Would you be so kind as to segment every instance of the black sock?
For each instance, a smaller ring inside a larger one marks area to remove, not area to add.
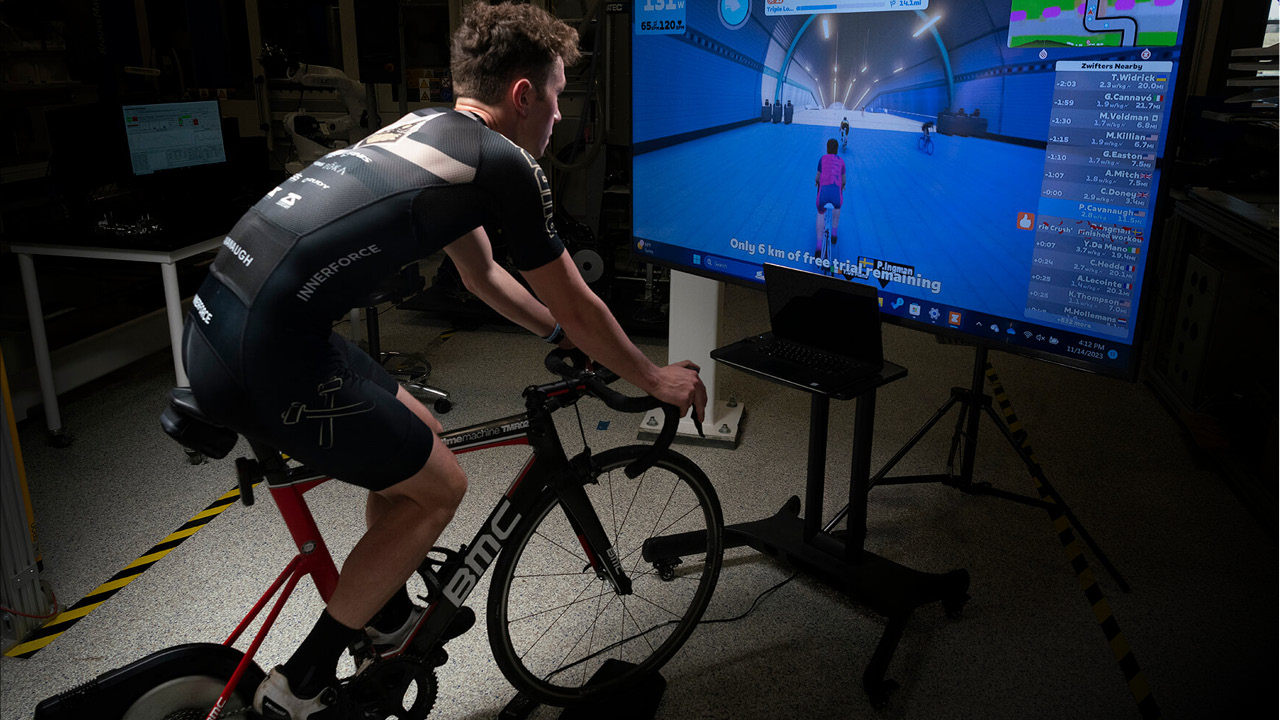
[[[289,679],[292,690],[299,698],[310,698],[335,681],[338,661],[343,651],[352,643],[360,639],[362,631],[346,627],[331,616],[326,609],[321,615],[308,636],[282,668],[285,677]]]
[[[414,605],[409,595],[406,587],[402,586],[398,590],[375,616],[371,622],[371,626],[383,633],[392,632],[399,629],[409,617]]]

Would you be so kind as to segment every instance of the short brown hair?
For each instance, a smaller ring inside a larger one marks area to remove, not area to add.
[[[527,4],[504,3],[491,5],[481,0],[475,0],[463,10],[463,22],[452,38],[451,63],[455,96],[472,98],[487,104],[497,104],[511,82],[521,77],[529,78],[540,95],[543,91],[556,58],[560,58],[566,66],[576,63],[580,56],[577,31],[540,8]]]

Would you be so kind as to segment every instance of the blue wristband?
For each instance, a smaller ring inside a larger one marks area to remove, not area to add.
[[[560,324],[557,322],[552,332],[547,336],[542,339],[549,344],[558,345],[564,338],[565,334]]]

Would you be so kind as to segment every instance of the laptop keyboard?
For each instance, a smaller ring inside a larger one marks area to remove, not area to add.
[[[825,352],[779,339],[774,339],[760,347],[760,352],[771,357],[796,363],[820,372],[831,374],[839,374],[853,371],[866,367],[863,363],[846,357]]]

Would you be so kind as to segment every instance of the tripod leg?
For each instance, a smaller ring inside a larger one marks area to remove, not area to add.
[[[958,400],[954,393],[951,398],[935,413],[879,471],[868,480],[868,492],[892,470],[908,453],[945,415]],[[831,532],[845,517],[850,510],[847,504],[822,528],[824,532]]]
[[[957,417],[946,464],[946,474],[955,481],[956,477],[956,458],[959,453],[963,465],[966,455],[961,453],[960,449],[962,440],[967,437],[965,426],[969,415],[966,402]],[[965,478],[961,477],[958,484],[966,484]],[[966,450],[969,446],[966,440],[965,446]],[[974,429],[970,428],[970,433]]]
[[[869,489],[886,476],[889,471],[927,434],[958,401],[954,392],[950,398],[907,442],[876,474],[871,477]]]

